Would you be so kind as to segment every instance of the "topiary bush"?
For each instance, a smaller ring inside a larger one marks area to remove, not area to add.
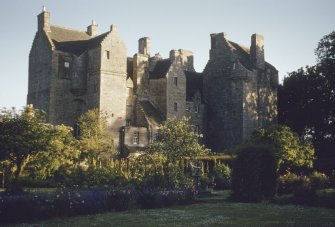
[[[232,181],[232,198],[240,201],[251,202],[258,202],[264,199],[273,197],[275,193],[276,189],[277,181],[276,182],[277,173],[276,169],[277,169],[276,163],[274,155],[272,151],[268,146],[258,145],[246,145],[239,150],[233,164]]]

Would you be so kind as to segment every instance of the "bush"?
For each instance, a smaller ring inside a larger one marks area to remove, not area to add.
[[[311,187],[316,190],[323,189],[325,189],[328,185],[329,187],[329,177],[323,173],[320,173],[315,171],[309,176],[310,180]]]
[[[132,187],[128,186],[126,187],[114,189],[110,189],[107,194],[107,201],[109,209],[110,209],[118,211],[124,211],[129,209],[131,205],[131,204],[134,200],[134,190]]]
[[[232,171],[230,167],[228,165],[224,164],[219,164],[219,163],[215,166],[213,175],[214,177],[214,189],[218,190],[229,189],[231,188],[231,179]]]
[[[303,179],[302,178],[302,177],[293,173],[288,173],[284,175],[279,177],[278,180],[278,191],[277,189],[278,194],[286,194],[293,193],[296,188],[300,185]]]
[[[242,201],[249,202],[258,202],[266,198],[271,198],[274,196],[277,182],[276,181],[276,163],[275,158],[272,151],[269,147],[265,146],[257,145],[248,145],[241,148],[240,149],[234,162],[233,168],[232,179],[232,198]]]

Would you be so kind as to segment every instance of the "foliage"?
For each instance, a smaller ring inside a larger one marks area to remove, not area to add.
[[[199,136],[195,130],[194,126],[190,125],[188,119],[185,117],[179,120],[175,118],[170,118],[164,123],[160,129],[156,140],[148,146],[146,150],[150,153],[158,152],[163,154],[166,158],[168,162],[174,163],[179,160],[183,158],[188,157],[192,158],[204,155],[208,153],[208,150],[203,146],[198,144],[198,138]]]
[[[45,151],[30,157],[24,169],[24,174],[36,179],[37,180],[44,180],[51,179],[54,175],[54,174],[60,167],[64,166],[64,168],[70,168],[75,165],[78,161],[79,155],[80,153],[77,147],[79,142],[73,137],[72,128],[62,125],[57,125],[50,127],[50,140],[48,146]]]
[[[275,158],[272,151],[269,147],[257,145],[248,145],[240,149],[238,153],[233,165],[232,182],[232,198],[243,201],[250,202],[257,202],[262,200],[266,198],[271,198],[275,194],[276,186],[276,165]]]
[[[289,172],[284,175],[280,176],[278,179],[278,194],[298,193],[298,195],[301,191],[303,192],[307,190],[312,191],[316,191],[322,189],[324,189],[329,186],[329,177],[322,173],[320,173],[315,171],[309,175],[299,175],[292,173]]]
[[[53,126],[44,124],[44,113],[28,105],[21,113],[16,113],[15,110],[3,110],[0,116],[0,157],[4,160],[8,160],[11,165],[15,166],[14,179],[10,189],[19,191],[18,178],[23,168],[30,157],[46,151],[50,143],[52,133],[51,133]]]
[[[230,189],[231,187],[231,182],[232,172],[231,168],[228,165],[219,163],[215,166],[213,175],[214,177],[214,185],[215,183],[214,189],[220,190],[225,189]]]
[[[316,167],[323,171],[331,172],[332,169],[335,169],[335,155],[334,151],[335,143],[335,57],[335,32],[333,31],[321,39],[315,52],[317,56],[317,65],[299,69],[291,73],[284,79],[283,84],[278,91],[278,114],[279,122],[290,127],[302,137],[310,139],[315,147],[317,156]]]
[[[310,146],[308,142],[299,138],[297,134],[292,131],[288,126],[277,125],[266,129],[262,128],[255,131],[250,138],[249,143],[258,144],[265,144],[272,147],[275,153],[275,157],[277,162],[278,168],[280,172],[284,172],[290,168],[304,167],[311,168],[313,165],[314,153],[314,149]]]
[[[135,199],[135,191],[133,187],[127,186],[125,187],[110,189],[107,194],[107,201],[109,209],[115,210],[118,211],[123,211],[128,210],[131,206]]]
[[[95,167],[98,160],[111,158],[116,152],[114,148],[114,144],[111,133],[108,129],[107,124],[107,120],[108,114],[101,112],[97,109],[92,109],[94,110],[90,110],[81,116],[78,121],[78,126],[80,130],[79,136],[80,146],[82,151],[82,155],[84,160],[88,160],[88,165]]]

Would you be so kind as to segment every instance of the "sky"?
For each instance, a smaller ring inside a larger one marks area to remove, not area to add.
[[[86,31],[86,28],[94,18],[99,27],[100,34],[109,30],[111,24],[117,24],[119,33],[127,45],[128,56],[133,56],[137,51],[139,37],[151,37],[151,54],[160,53],[163,58],[168,58],[170,49],[185,49],[193,52],[195,68],[198,72],[202,72],[208,60],[210,45],[210,33],[226,32],[230,40],[249,47],[252,34],[257,33],[263,35],[265,39],[265,60],[277,68],[281,82],[286,74],[308,65],[314,65],[316,59],[314,51],[318,43],[323,36],[335,30],[335,0],[203,0],[140,0],[0,0],[0,19],[1,23],[0,44],[0,108],[9,108],[14,107],[20,110],[25,105],[28,87],[28,58],[30,50],[37,28],[37,16],[45,5],[51,14],[51,24]]]

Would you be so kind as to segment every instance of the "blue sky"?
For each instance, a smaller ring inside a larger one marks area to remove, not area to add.
[[[100,33],[108,31],[111,24],[117,24],[119,32],[123,38],[128,48],[128,56],[132,56],[137,50],[138,39],[147,36],[151,37],[151,54],[159,52],[165,59],[171,49],[184,49],[191,50],[194,54],[195,67],[198,72],[202,71],[208,59],[210,44],[210,33],[227,32],[228,39],[246,46],[250,46],[250,38],[253,33],[262,34],[265,38],[265,59],[279,70],[280,80],[288,73],[304,66],[315,64],[314,50],[322,37],[335,29],[335,0],[230,0],[171,0],[167,1],[153,0],[93,0],[0,0],[0,19],[1,23],[0,44],[0,107],[15,107],[21,109],[26,103],[26,99],[28,83],[28,56],[37,26],[37,16],[41,11],[44,4],[51,13],[51,24],[83,30],[90,24],[93,18],[99,25]]]

